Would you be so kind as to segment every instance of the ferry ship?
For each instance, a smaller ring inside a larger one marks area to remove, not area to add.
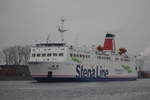
[[[136,80],[138,75],[137,74],[137,70],[135,63],[135,58],[128,55],[126,54],[127,50],[124,48],[120,48],[116,51],[115,42],[115,35],[109,32],[106,34],[103,46],[98,46],[90,48],[89,46],[89,48],[82,46],[82,47],[70,45],[66,43],[65,43],[64,39],[63,34],[66,30],[64,28],[64,19],[61,19],[61,22],[58,28],[59,33],[60,31],[62,41],[60,42],[43,42],[32,45],[31,50],[29,62],[29,69],[32,77],[36,80],[41,82],[50,81],[50,82],[55,81],[108,81],[112,80],[114,81],[119,80],[117,81],[132,80]]]

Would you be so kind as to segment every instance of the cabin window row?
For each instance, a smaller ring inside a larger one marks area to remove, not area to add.
[[[45,54],[47,53],[44,53],[40,54],[42,53],[38,53],[36,54],[32,54],[32,57],[44,57],[48,56],[46,57],[55,56],[64,56],[64,54],[62,53],[49,53]]]
[[[71,52],[70,56],[73,57],[87,58],[90,58],[90,55],[78,54],[72,54]]]
[[[47,48],[49,49],[32,49],[32,51],[34,51],[39,50],[37,51],[44,50],[45,51],[50,50],[54,50],[55,49],[53,49]],[[57,50],[66,50],[64,48],[58,49],[60,48],[55,48],[56,51]]]
[[[116,61],[120,61],[118,60],[123,61],[130,61],[130,59],[124,59],[122,58],[118,59],[120,58],[115,58]]]
[[[109,60],[111,59],[111,57],[107,57],[101,56],[97,56],[97,59]]]

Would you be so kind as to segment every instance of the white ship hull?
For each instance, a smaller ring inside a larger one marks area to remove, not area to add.
[[[126,53],[127,50],[123,48],[120,48],[118,53],[115,47],[114,35],[107,32],[106,36],[104,46],[103,48],[99,46],[99,47],[93,49],[85,47],[75,47],[71,45],[67,45],[64,43],[43,43],[37,44],[31,48],[31,53],[29,62],[29,66],[31,74],[31,76],[35,79],[39,81],[96,81],[117,80],[136,80],[138,76],[137,73],[135,63],[134,64],[135,58],[133,57],[129,57]]]
[[[102,62],[97,63],[93,62],[93,63],[86,61],[88,62],[80,63],[76,63],[73,61],[69,61],[71,62],[38,62],[36,65],[35,63],[33,64],[30,63],[29,69],[30,67],[31,76],[35,79],[39,81],[102,81],[119,80],[121,81],[126,80],[136,80],[137,78],[137,73],[135,69],[135,66],[131,64],[130,65],[124,64],[114,64],[114,66],[110,66],[113,65],[108,63]],[[129,65],[129,69],[125,68],[126,66],[128,67]]]

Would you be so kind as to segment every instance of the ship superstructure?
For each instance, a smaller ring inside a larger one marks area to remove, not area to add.
[[[29,63],[30,73],[31,71],[31,76],[35,79],[39,81],[94,81],[115,80],[136,80],[137,78],[137,73],[134,61],[134,57],[131,57],[126,54],[126,50],[125,48],[121,48],[118,50],[116,50],[115,43],[115,35],[111,33],[107,32],[105,39],[104,46],[98,46],[94,48],[80,47],[78,47],[71,45],[66,44],[64,40],[63,33],[68,30],[65,30],[63,27],[64,20],[62,18],[61,20],[61,24],[58,30],[61,34],[62,40],[62,42],[54,43],[50,42],[38,43],[34,45],[31,47],[31,51]]]

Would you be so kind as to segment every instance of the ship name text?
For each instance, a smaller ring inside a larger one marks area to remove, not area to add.
[[[108,69],[103,69],[102,66],[97,66],[94,68],[88,68],[90,69],[83,67],[83,65],[78,64],[76,67],[76,71],[77,73],[76,78],[106,78],[109,73]]]

